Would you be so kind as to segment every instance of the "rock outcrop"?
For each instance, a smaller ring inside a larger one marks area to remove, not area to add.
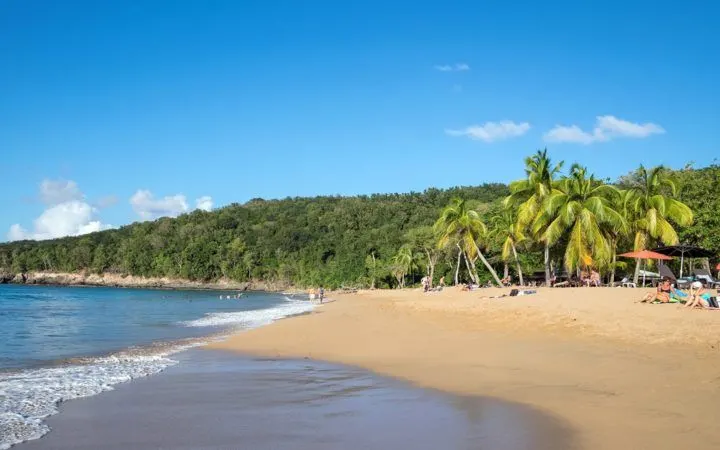
[[[259,290],[274,291],[288,288],[287,284],[277,283],[269,283],[260,281],[246,282],[238,282],[226,279],[222,279],[215,282],[203,282],[180,279],[141,277],[117,274],[62,273],[52,272],[33,272],[18,274],[0,271],[0,283],[6,283],[36,285],[87,286],[122,287],[132,288],[194,289],[241,290]]]

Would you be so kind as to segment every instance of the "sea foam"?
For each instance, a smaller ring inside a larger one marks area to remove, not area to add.
[[[279,319],[295,315],[303,314],[309,312],[313,309],[314,305],[310,301],[294,300],[285,296],[286,303],[266,309],[246,311],[214,313],[208,313],[205,317],[194,320],[183,322],[184,325],[191,327],[230,327],[243,329],[246,328],[254,328],[269,324]]]
[[[51,429],[42,421],[49,416],[57,413],[59,404],[68,400],[95,395],[113,389],[114,385],[157,373],[178,362],[170,358],[171,354],[207,343],[207,339],[162,344],[147,348],[132,349],[113,355],[96,358],[87,358],[61,366],[0,373],[0,450],[4,450],[15,444],[41,437]],[[293,300],[286,297],[287,302],[267,309],[237,312],[209,313],[205,317],[182,323],[190,327],[219,327],[232,330],[256,328],[282,318],[311,311],[313,306],[311,302]]]

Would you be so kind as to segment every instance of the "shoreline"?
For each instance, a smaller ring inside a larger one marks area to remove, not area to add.
[[[120,385],[113,391],[81,401],[62,404],[60,414],[47,419],[52,431],[43,438],[20,444],[19,449],[52,449],[199,448],[305,449],[310,450],[411,448],[424,450],[477,448],[478,441],[485,447],[501,450],[569,450],[574,447],[574,435],[561,421],[526,406],[482,397],[451,395],[433,390],[423,389],[354,367],[304,360],[282,360],[242,357],[227,352],[193,349],[178,356],[179,364],[170,367],[161,375],[140,380],[130,385]],[[521,428],[524,432],[506,432]]]
[[[338,300],[309,315],[282,320],[266,327],[241,333],[205,348],[273,358],[306,358],[359,367],[384,375],[406,380],[419,386],[461,395],[487,396],[532,406],[567,422],[578,435],[581,448],[599,449],[610,448],[707,449],[720,448],[720,435],[715,418],[720,400],[720,366],[717,343],[720,315],[713,312],[681,310],[673,305],[643,305],[634,303],[646,290],[614,288],[540,289],[537,296],[484,298],[507,290],[462,292],[453,288],[428,296],[417,290],[395,291],[364,291],[357,294],[333,295]]]
[[[237,282],[229,280],[219,280],[215,282],[203,282],[181,279],[161,278],[114,274],[97,274],[50,272],[6,273],[0,271],[0,285],[4,284],[22,286],[80,287],[100,287],[123,288],[155,289],[164,290],[207,290],[232,291],[281,292],[287,290],[301,292],[300,290],[283,284],[260,281]]]

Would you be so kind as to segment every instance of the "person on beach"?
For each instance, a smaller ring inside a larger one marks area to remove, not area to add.
[[[421,284],[423,288],[423,292],[428,292],[430,285],[428,276],[424,276],[421,280]]]
[[[512,276],[508,274],[507,276],[500,280],[502,285],[507,287],[512,285]]]
[[[322,305],[323,302],[324,296],[324,289],[322,286],[319,288],[318,295],[319,301]]]
[[[703,285],[700,281],[695,281],[691,284],[689,298],[685,305],[685,307],[693,308],[698,306],[702,308],[710,308],[710,304],[709,301],[711,296],[710,292],[705,289]]]
[[[446,277],[442,276],[439,281],[438,285],[440,288],[444,288],[445,286],[445,278]]]
[[[668,303],[671,301],[672,285],[669,278],[665,277],[660,284],[659,284],[655,293],[650,293],[645,296],[641,302],[642,303],[654,303],[652,302]]]

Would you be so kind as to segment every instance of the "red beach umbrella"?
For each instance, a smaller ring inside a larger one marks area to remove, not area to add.
[[[640,251],[630,252],[617,255],[630,258],[646,260],[650,259],[661,260],[672,260],[672,257],[655,252],[648,250],[642,250]],[[645,286],[645,270],[643,273],[643,286]],[[645,267],[648,265],[645,263]]]
[[[646,259],[665,260],[672,260],[672,257],[655,252],[648,250],[642,250],[640,251],[624,253],[617,256],[627,257],[637,259],[643,259],[648,260]]]

